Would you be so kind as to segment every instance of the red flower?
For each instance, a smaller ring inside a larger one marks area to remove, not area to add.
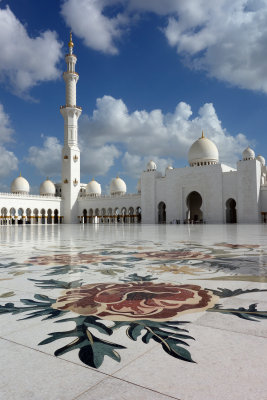
[[[195,285],[176,285],[168,283],[134,282],[118,284],[99,283],[86,285],[76,288],[65,290],[52,307],[56,309],[72,311],[81,315],[97,316],[103,319],[118,321],[151,320],[154,321],[165,321],[170,320],[182,314],[203,311],[214,306],[219,298],[210,291],[203,289],[199,286]]]

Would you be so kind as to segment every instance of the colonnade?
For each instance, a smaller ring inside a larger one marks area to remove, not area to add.
[[[112,209],[112,208],[107,209],[103,208],[101,210],[97,208],[95,209],[84,209],[81,216],[78,217],[80,223],[103,224],[107,224],[128,223],[126,224],[135,223],[140,223],[142,218],[141,213],[141,207],[137,207],[135,210],[133,206],[128,208],[124,207],[120,209],[117,207]]]
[[[58,209],[47,209],[49,210],[43,209],[39,210],[35,208],[33,210],[29,208],[25,210],[22,208],[17,208],[19,209],[12,208],[8,210],[5,206],[1,210],[0,221],[0,225],[13,225],[36,224],[58,224],[63,222],[63,217],[59,215]]]

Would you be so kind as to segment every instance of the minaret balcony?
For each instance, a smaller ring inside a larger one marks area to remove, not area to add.
[[[72,105],[68,104],[66,105],[64,105],[60,106],[60,109],[71,108],[75,108],[81,110],[82,110],[82,107],[76,105]]]
[[[72,74],[78,76],[79,78],[79,74],[75,71],[66,71],[64,72],[63,73],[63,78],[64,76],[64,75],[68,74]]]

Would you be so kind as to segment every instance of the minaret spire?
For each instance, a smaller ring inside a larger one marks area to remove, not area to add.
[[[70,32],[70,39],[68,45],[69,51],[65,58],[67,69],[63,74],[66,87],[66,101],[65,105],[60,107],[60,111],[64,119],[64,145],[62,151],[62,196],[64,199],[64,223],[77,223],[77,203],[80,187],[80,151],[78,145],[78,120],[81,114],[82,109],[76,105],[76,87],[79,77],[78,73],[75,70],[75,66],[78,58],[73,53],[74,44],[72,40],[72,32]]]
[[[72,31],[70,31],[70,40],[68,44],[69,50],[69,54],[71,55],[73,54],[73,50],[74,44],[72,40]]]

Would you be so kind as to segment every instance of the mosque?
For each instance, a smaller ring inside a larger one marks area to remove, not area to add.
[[[75,69],[77,58],[73,53],[72,35],[70,34],[69,51],[65,58],[67,70],[63,75],[66,87],[66,104],[59,108],[64,120],[64,145],[62,151],[62,174],[61,183],[54,184],[49,178],[40,185],[40,195],[31,195],[28,181],[22,176],[17,177],[11,184],[11,193],[0,193],[0,225],[18,224],[101,223],[145,223],[149,224],[164,223],[258,223],[267,221],[267,188],[265,159],[260,155],[256,157],[254,151],[249,147],[244,150],[241,161],[237,161],[236,169],[220,163],[217,145],[203,135],[192,144],[188,154],[189,167],[181,168],[166,167],[165,174],[158,172],[156,164],[151,160],[141,174],[135,194],[127,194],[126,184],[119,176],[111,180],[110,187],[110,195],[101,195],[101,185],[93,179],[87,184],[80,183],[80,151],[78,145],[78,120],[82,112],[82,108],[76,105],[76,86],[79,76]]]

